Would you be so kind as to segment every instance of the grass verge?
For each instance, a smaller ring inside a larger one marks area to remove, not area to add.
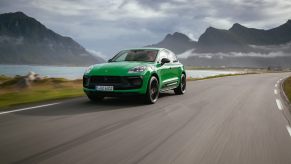
[[[283,87],[285,93],[288,98],[290,103],[291,103],[291,77],[287,78],[284,82]]]
[[[25,104],[50,100],[64,99],[67,98],[76,97],[84,95],[82,88],[82,80],[72,80],[72,81],[64,79],[58,78],[49,78],[47,79],[41,80],[33,83],[30,87],[26,88],[19,88],[15,86],[15,79],[10,79],[1,84],[0,85],[0,109],[4,109],[4,108],[22,104]]]
[[[5,75],[0,75],[0,84],[3,82],[7,81],[12,79],[12,77],[4,76]]]

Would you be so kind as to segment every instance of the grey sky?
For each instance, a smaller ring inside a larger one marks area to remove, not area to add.
[[[37,19],[49,28],[62,35],[69,36],[91,51],[101,53],[111,57],[117,51],[124,48],[134,47],[138,47],[158,42],[168,33],[172,33],[178,31],[186,34],[194,40],[198,39],[208,26],[212,26],[218,28],[229,28],[236,22],[249,27],[268,29],[282,24],[291,18],[291,0],[192,0],[0,0],[0,13],[22,11],[28,15]]]

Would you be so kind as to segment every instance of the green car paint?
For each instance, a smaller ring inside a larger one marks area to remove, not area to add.
[[[132,52],[138,52],[135,54],[133,53],[133,56],[148,52],[152,55],[156,52],[156,58],[152,61],[110,61],[110,59],[108,63],[97,64],[89,67],[87,71],[85,72],[83,80],[84,91],[91,100],[94,94],[94,98],[98,98],[109,97],[117,95],[127,95],[125,94],[134,95],[146,95],[149,90],[149,82],[153,76],[157,78],[158,82],[158,92],[161,92],[172,89],[176,89],[180,86],[181,82],[181,77],[186,78],[185,70],[183,65],[177,60],[175,54],[167,49],[161,48],[141,48],[137,49],[131,49],[120,51],[122,52],[126,50],[127,56]],[[162,63],[162,58],[167,58],[169,63]],[[102,90],[97,89],[100,84]],[[137,69],[137,71],[130,71],[133,69]],[[108,87],[102,87],[105,86],[110,86],[108,91]],[[113,59],[117,57],[118,53]]]

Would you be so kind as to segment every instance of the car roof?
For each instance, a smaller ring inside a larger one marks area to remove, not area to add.
[[[125,50],[156,50],[161,51],[159,50],[164,50],[165,48],[149,47],[144,47],[140,48],[136,48],[122,49]]]

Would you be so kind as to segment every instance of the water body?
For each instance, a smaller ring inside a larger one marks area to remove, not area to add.
[[[242,72],[235,71],[231,71],[215,70],[187,70],[186,73],[188,77],[195,78],[201,78],[213,76],[220,75],[231,74],[235,74],[240,73]]]
[[[19,75],[23,76],[24,75],[28,74],[28,72],[32,71],[43,76],[54,77],[61,77],[69,79],[74,79],[81,78],[83,74],[85,71],[86,67],[72,67],[52,66],[42,66],[22,65],[0,65],[0,75],[12,76]]]
[[[75,79],[82,78],[82,76],[86,69],[86,67],[73,67],[53,66],[42,66],[22,65],[0,65],[0,75],[12,76],[19,75],[23,76],[24,75],[28,74],[28,72],[32,71],[39,74],[43,76],[54,77],[61,77],[69,79]],[[201,78],[205,77],[218,75],[223,74],[230,74],[237,73],[239,72],[231,71],[211,70],[187,70],[187,73],[186,71],[188,77],[197,78]]]

